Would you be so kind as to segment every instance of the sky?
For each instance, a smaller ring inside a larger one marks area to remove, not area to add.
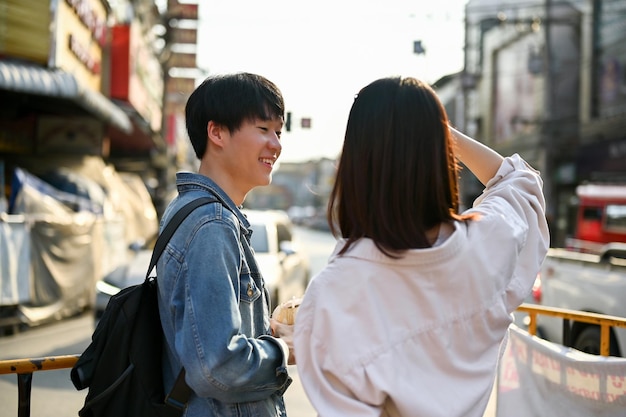
[[[340,153],[347,119],[354,96],[360,89],[376,79],[389,76],[414,76],[431,83],[445,75],[460,71],[463,66],[463,12],[467,0],[321,0],[304,2],[296,0],[263,0],[199,1],[199,16],[197,64],[208,75],[245,71],[263,75],[275,83],[283,93],[287,109],[292,115],[292,128],[290,132],[283,131],[281,162],[299,162],[323,158],[335,158]],[[422,42],[425,54],[415,54],[412,47],[417,40]],[[301,118],[311,118],[311,127],[307,129],[301,127]]]

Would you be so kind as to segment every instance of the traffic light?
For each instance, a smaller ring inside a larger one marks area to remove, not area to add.
[[[287,132],[291,131],[291,112],[287,112],[286,115],[285,125],[285,129]]]

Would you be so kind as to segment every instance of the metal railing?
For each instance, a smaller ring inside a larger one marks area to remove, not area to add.
[[[613,327],[619,327],[626,328],[626,318],[559,308],[543,306],[531,304],[522,304],[517,311],[528,313],[529,317],[528,334],[537,335],[537,314],[561,318],[563,319],[563,346],[571,346],[571,321],[582,322],[600,326],[600,355],[605,356],[610,356],[610,329]]]
[[[77,361],[80,355],[74,355],[52,356],[48,357],[5,360],[0,361],[0,374],[17,374],[18,384],[18,417],[30,417],[31,395],[33,373],[37,371],[54,370],[72,368]]]
[[[626,318],[598,314],[530,304],[522,304],[517,311],[528,313],[529,317],[529,325],[527,331],[533,335],[537,335],[537,315],[542,315],[563,318],[563,345],[569,346],[571,327],[571,321],[593,324],[600,326],[600,355],[609,356],[610,348],[610,330],[613,326],[626,328]],[[17,374],[18,382],[18,417],[30,417],[31,394],[33,373],[39,371],[64,369],[73,367],[80,355],[71,355],[5,360],[0,361],[0,374]]]

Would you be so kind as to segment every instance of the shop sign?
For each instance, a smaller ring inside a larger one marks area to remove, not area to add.
[[[197,29],[193,28],[183,28],[175,27],[170,29],[172,33],[172,43],[177,44],[197,44]]]
[[[166,94],[165,103],[185,103],[190,95],[195,89],[195,78],[168,77],[166,84]]]
[[[58,6],[55,12],[55,23],[53,27],[51,54],[48,64],[50,68],[59,68],[74,75],[80,85],[84,85],[94,91],[100,91],[101,79],[102,46],[106,38],[106,9],[101,1],[93,0],[67,0],[58,2]]]
[[[173,52],[168,63],[170,68],[194,68],[197,66],[196,61],[196,53],[185,53]]]
[[[49,10],[50,6],[49,2],[14,0],[1,0],[0,5],[0,56],[8,56],[26,59],[39,64],[46,64],[49,58],[50,50],[50,30],[51,20]]]
[[[99,15],[91,0],[66,0],[66,3],[70,6],[82,24],[89,30],[92,35],[93,39],[97,40],[100,46],[104,46],[106,39],[106,15]]]
[[[168,3],[168,15],[171,19],[192,20],[198,20],[198,4],[186,3],[182,4],[175,0],[170,0]]]
[[[37,123],[36,140],[37,153],[66,153],[86,155],[102,155],[102,139],[104,135],[104,123],[91,117],[80,117],[40,116]]]
[[[160,64],[157,58],[150,50],[141,32],[139,21],[134,21],[130,24],[116,25],[112,29],[111,64],[110,76],[111,80],[110,97],[129,103],[135,109],[150,126],[152,131],[160,131],[162,115],[161,109],[163,93],[163,84]]]
[[[85,46],[74,36],[70,34],[69,39],[69,49],[79,61],[83,63],[88,70],[93,74],[101,74],[101,62],[93,56]]]

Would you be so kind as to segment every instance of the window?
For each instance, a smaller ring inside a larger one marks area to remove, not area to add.
[[[251,240],[251,245],[256,253],[266,253],[269,251],[268,244],[267,230],[263,224],[251,224],[252,233]]]
[[[606,220],[605,224],[607,230],[615,230],[626,231],[626,205],[610,204],[606,206]]]
[[[289,229],[286,225],[281,223],[276,223],[277,229],[277,233],[278,243],[285,241],[291,241],[292,239],[291,231]]]
[[[588,221],[600,221],[602,218],[602,214],[603,212],[602,207],[585,207],[583,210],[583,215],[582,213],[583,220]]]

